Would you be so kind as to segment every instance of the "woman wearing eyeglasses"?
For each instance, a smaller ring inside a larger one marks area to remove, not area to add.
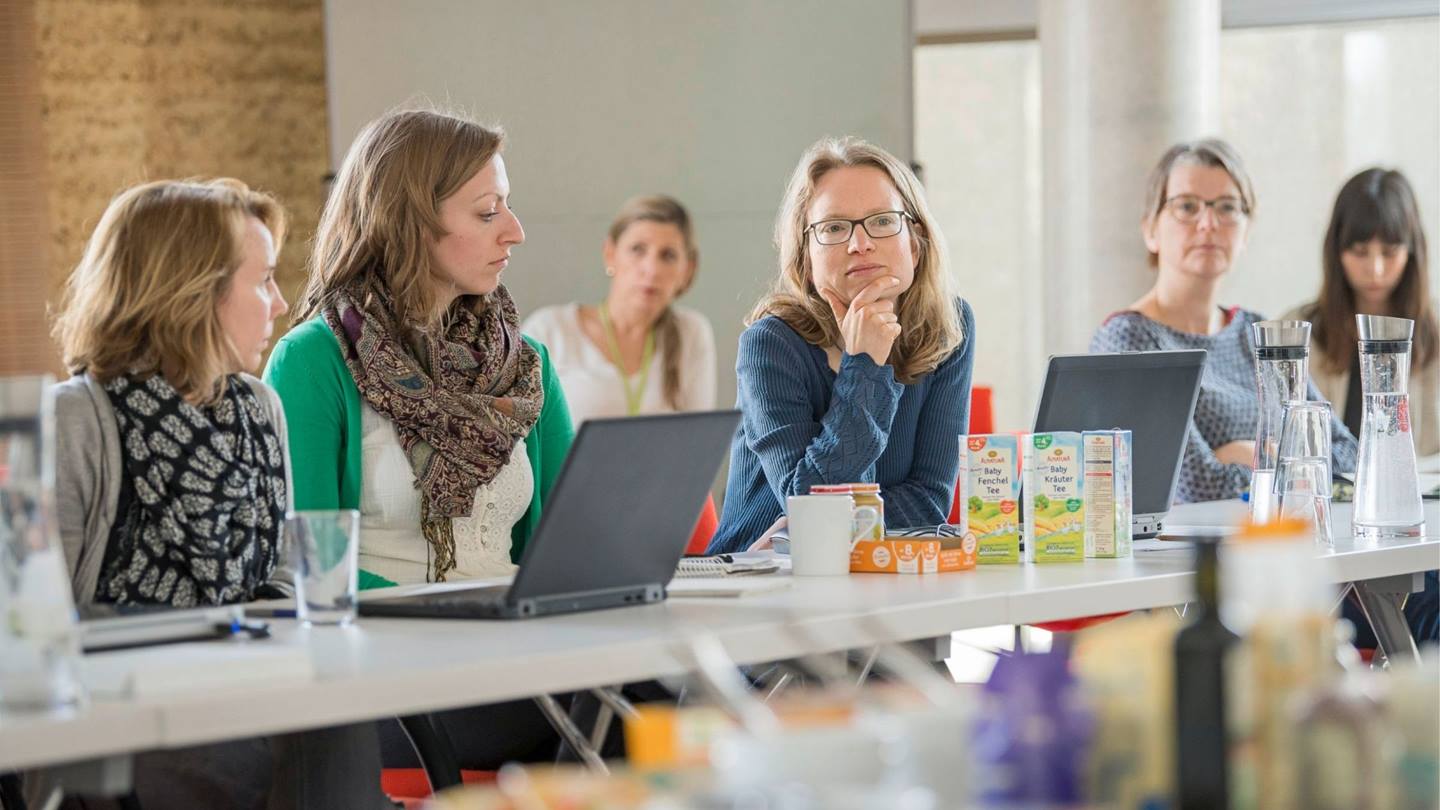
[[[1219,286],[1246,244],[1249,222],[1255,210],[1254,187],[1236,151],[1224,140],[1206,139],[1173,146],[1164,154],[1150,176],[1141,233],[1157,275],[1154,287],[1127,309],[1110,315],[1091,340],[1091,352],[1203,349],[1208,351],[1195,413],[1191,423],[1175,497],[1179,503],[1237,498],[1249,487],[1259,409],[1250,325],[1265,318],[1252,311],[1218,303]],[[1354,470],[1357,446],[1354,438],[1338,421],[1332,421],[1332,463],[1337,471]],[[1312,387],[1310,399],[1321,399]]]
[[[971,309],[954,293],[946,252],[918,182],[908,167],[880,148],[855,138],[820,140],[805,153],[789,183],[775,228],[781,269],[774,287],[757,305],[740,340],[737,362],[738,404],[744,415],[733,442],[724,510],[709,553],[743,550],[783,513],[787,496],[808,493],[812,485],[875,481],[881,485],[889,526],[942,523],[950,506],[958,465],[957,436],[966,430],[974,341]]]

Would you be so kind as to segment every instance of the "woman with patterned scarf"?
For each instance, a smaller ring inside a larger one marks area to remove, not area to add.
[[[307,284],[297,307],[299,324],[278,342],[264,375],[281,396],[289,425],[297,509],[353,508],[361,511],[361,588],[512,574],[574,436],[568,409],[544,346],[521,335],[516,308],[499,277],[525,234],[509,203],[510,186],[501,153],[503,134],[462,117],[429,111],[401,111],[384,116],[363,128],[346,156],[318,227]],[[485,767],[500,758],[554,755],[537,749],[555,738],[529,702],[443,716],[466,766]],[[465,745],[470,732],[487,739]]]
[[[57,513],[76,604],[156,605],[180,608],[232,604],[290,593],[289,574],[280,550],[285,514],[291,503],[286,424],[277,394],[249,373],[258,370],[276,318],[288,310],[273,275],[286,220],[279,203],[233,179],[204,182],[157,181],[127,189],[110,202],[70,280],[54,332],[73,378],[57,387]],[[134,788],[144,807],[310,807],[322,796],[348,807],[388,807],[378,788],[378,750],[374,728],[361,726],[237,741],[137,756]],[[37,773],[26,789],[43,792],[47,778]],[[366,763],[376,779],[364,780]]]

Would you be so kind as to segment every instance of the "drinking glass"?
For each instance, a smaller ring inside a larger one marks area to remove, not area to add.
[[[309,625],[345,625],[353,622],[356,616],[358,585],[358,557],[360,514],[357,510],[293,511],[286,520],[286,539],[294,565],[294,581],[296,594],[297,618]]]
[[[1279,458],[1273,493],[1279,503],[1281,517],[1301,518],[1315,527],[1315,540],[1328,544],[1333,542],[1330,515],[1332,486],[1331,481],[1331,408],[1327,402],[1292,401],[1286,404],[1278,451]]]

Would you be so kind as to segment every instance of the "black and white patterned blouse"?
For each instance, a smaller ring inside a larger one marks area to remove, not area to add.
[[[185,401],[159,374],[143,379],[121,377],[104,384],[116,414],[122,448],[123,482],[95,596],[98,602],[182,606],[231,604],[250,600],[276,569],[287,500],[283,450],[275,427],[251,388],[238,378],[229,379],[223,396],[213,405],[198,407]]]
[[[1091,339],[1090,352],[1109,352],[1204,349],[1208,352],[1202,374],[1201,388],[1187,442],[1175,496],[1177,503],[1239,498],[1249,487],[1251,471],[1247,465],[1226,464],[1217,459],[1213,449],[1233,441],[1254,441],[1257,433],[1259,405],[1251,325],[1265,318],[1254,312],[1236,307],[1224,310],[1229,322],[1215,335],[1198,335],[1173,329],[1134,311],[1121,311],[1110,316]],[[1336,471],[1353,472],[1358,449],[1355,437],[1332,415],[1332,465]],[[1312,381],[1309,385],[1308,399],[1324,401]]]

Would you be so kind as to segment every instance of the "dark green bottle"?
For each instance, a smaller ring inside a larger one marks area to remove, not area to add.
[[[1226,722],[1226,686],[1227,662],[1240,639],[1221,622],[1219,607],[1218,539],[1201,539],[1196,544],[1196,602],[1191,606],[1192,622],[1180,631],[1175,642],[1176,777],[1177,807],[1181,810],[1226,810],[1228,799],[1228,746]]]

